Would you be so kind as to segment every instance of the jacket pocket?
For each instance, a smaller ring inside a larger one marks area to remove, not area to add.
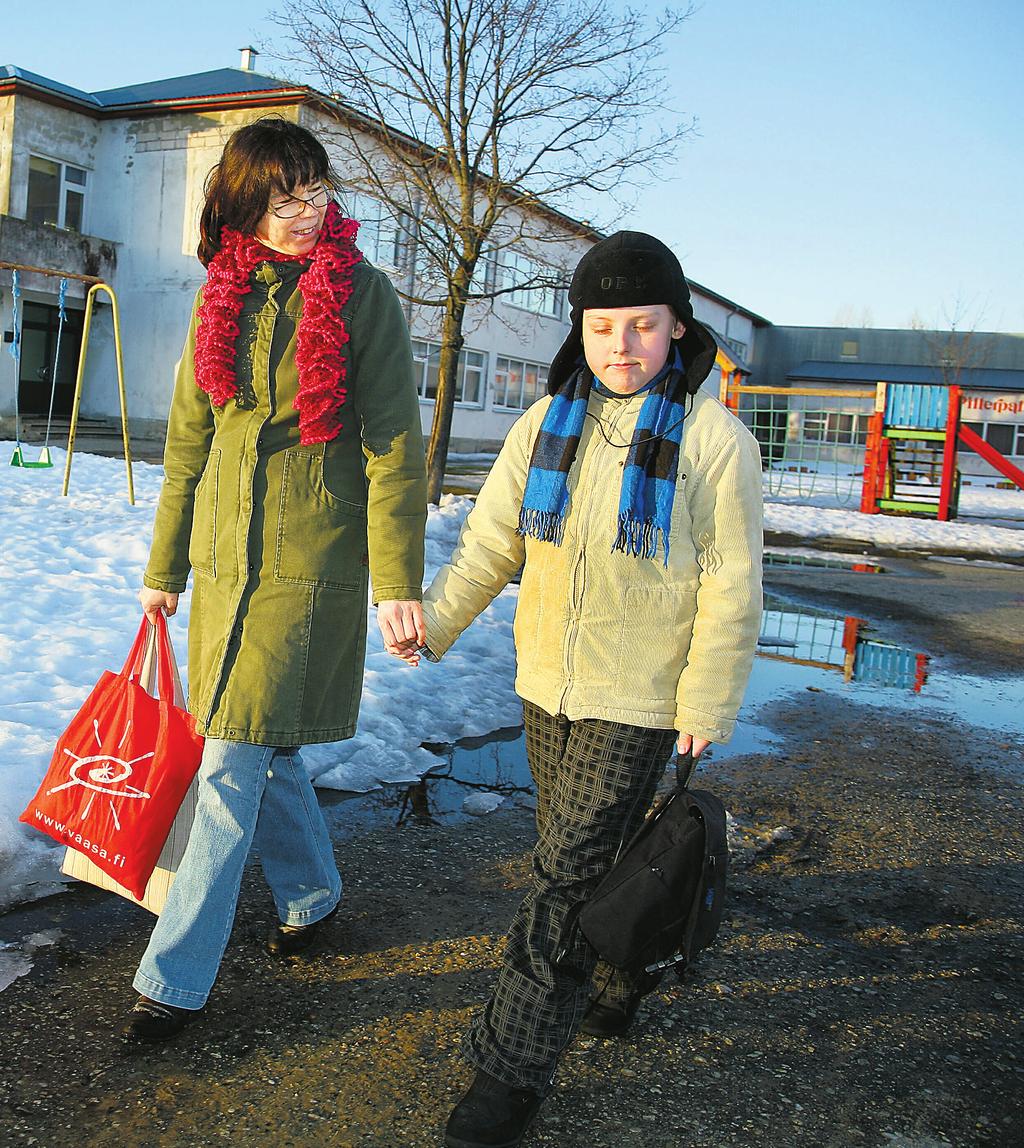
[[[615,679],[617,685],[629,690],[638,697],[673,697],[689,649],[696,609],[696,585],[687,587],[645,586],[627,588],[618,644]]]
[[[194,573],[212,578],[216,577],[216,545],[219,492],[219,468],[221,457],[220,448],[211,448],[206,465],[195,492],[192,529],[190,535],[188,557]]]
[[[323,479],[323,446],[310,448],[294,448],[285,452],[281,489],[274,569],[275,579],[280,582],[347,590],[358,590],[365,585],[367,573],[366,507],[337,498],[326,489]]]

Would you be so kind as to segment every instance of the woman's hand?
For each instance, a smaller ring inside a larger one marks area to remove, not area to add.
[[[144,586],[140,591],[138,597],[144,611],[151,623],[155,625],[157,613],[162,609],[167,617],[174,615],[176,611],[179,595],[175,593],[169,593],[149,588]]]
[[[711,743],[709,740],[694,737],[693,735],[686,733],[681,733],[678,738],[677,743],[677,752],[684,755],[692,750],[692,754],[695,762]]]
[[[414,600],[381,601],[377,608],[377,619],[386,651],[413,666],[418,666],[420,658],[415,651],[427,641],[421,602]]]

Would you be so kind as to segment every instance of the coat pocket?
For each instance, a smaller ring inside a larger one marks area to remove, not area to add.
[[[689,649],[696,609],[696,587],[672,587],[651,585],[627,587],[619,636],[615,680],[617,686],[643,697],[673,697]]]
[[[189,542],[188,558],[195,574],[216,578],[216,546],[219,491],[219,468],[221,457],[220,449],[212,448],[202,475],[195,491],[193,519]]]
[[[293,448],[285,452],[281,489],[274,569],[275,579],[280,582],[347,590],[359,590],[365,586],[367,573],[366,507],[337,498],[326,489],[323,479],[323,447]]]

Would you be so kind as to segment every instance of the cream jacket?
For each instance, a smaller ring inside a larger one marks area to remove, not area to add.
[[[669,728],[720,743],[730,738],[754,656],[761,611],[762,500],[760,451],[751,433],[714,398],[698,391],[684,429],[672,517],[669,559],[642,559],[613,551],[623,461],[645,395],[627,398],[591,396],[579,448],[568,477],[569,502],[561,546],[516,534],[532,448],[551,399],[536,402],[513,427],[466,521],[451,560],[435,577],[423,601],[430,650],[440,657],[523,565],[514,629],[518,666],[515,688],[521,697],[568,719],[595,718],[651,728]]]

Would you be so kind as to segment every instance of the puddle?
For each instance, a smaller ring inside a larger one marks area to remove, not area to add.
[[[1024,735],[1024,678],[996,679],[947,672],[935,667],[927,652],[884,640],[875,627],[855,616],[835,614],[816,607],[795,606],[768,595],[752,674],[731,742],[707,750],[708,759],[720,764],[736,756],[778,749],[783,740],[758,722],[757,715],[763,706],[807,689],[827,692],[860,704],[875,704],[934,713],[1014,736]],[[349,827],[383,818],[399,826],[471,820],[513,801],[532,801],[532,786],[522,727],[510,727],[482,737],[464,739],[452,745],[424,745],[438,756],[438,763],[416,783],[391,786],[364,795],[318,791],[329,810]]]
[[[347,793],[343,791],[317,789],[318,796],[330,821],[349,828],[361,826],[384,819],[398,826],[472,820],[488,813],[512,800],[523,799],[533,802],[532,780],[526,756],[523,726],[501,728],[481,737],[464,738],[453,744],[424,743],[424,747],[437,755],[439,761],[416,782],[388,785],[368,793]]]
[[[807,548],[788,548],[766,547],[764,551],[763,562],[766,567],[792,569],[804,568],[825,569],[834,569],[850,572],[874,574],[895,573],[877,562],[865,556],[842,554],[825,554],[820,551]]]

